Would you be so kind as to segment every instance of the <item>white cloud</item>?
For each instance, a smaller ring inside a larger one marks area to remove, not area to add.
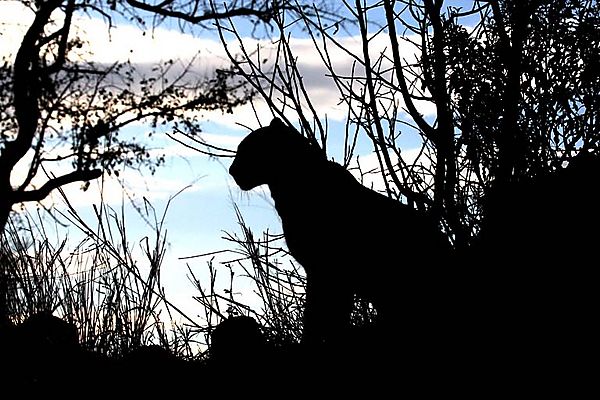
[[[105,174],[100,178],[90,182],[89,188],[85,191],[81,190],[82,183],[78,182],[64,186],[63,190],[73,207],[85,207],[99,203],[101,199],[107,205],[117,205],[132,200],[139,203],[145,198],[151,202],[155,200],[167,200],[181,190],[187,187],[186,193],[193,192],[205,189],[201,180],[193,182],[191,176],[187,182],[184,177],[173,176],[169,178],[143,175],[136,171],[132,170],[121,173],[119,178]],[[59,202],[60,196],[57,192],[53,192],[44,202],[48,205]]]
[[[191,60],[199,54],[199,63],[207,72],[228,64],[221,44],[213,40],[196,37],[177,31],[157,28],[152,31],[144,30],[132,25],[120,25],[110,29],[102,20],[87,17],[75,19],[78,36],[88,43],[81,49],[81,54],[88,54],[87,60],[99,63],[112,63],[116,61],[129,61],[140,64],[151,64],[168,60]]]
[[[348,113],[348,106],[345,100],[349,97],[347,92],[341,94],[332,77],[332,73],[325,65],[314,42],[309,38],[290,38],[290,49],[313,107],[321,118],[327,117],[339,121],[346,120]],[[338,44],[327,43],[328,59],[331,63],[331,68],[336,76],[348,78],[353,75],[357,78],[354,83],[355,95],[359,93],[361,88],[360,82],[364,82],[364,67],[353,55],[362,60],[362,42],[359,36],[340,37]],[[383,58],[378,68],[386,79],[396,82],[392,68],[389,39],[384,35],[380,35],[369,42],[369,52],[372,60]],[[248,54],[261,46],[260,56],[257,52],[251,56],[251,60],[264,71],[272,69],[275,62],[276,45],[268,41],[259,41],[244,38],[242,41]],[[263,99],[257,99],[254,104],[235,108],[235,121],[256,121],[256,114],[263,123],[270,120],[271,112]],[[388,89],[381,87],[378,99],[381,109],[395,103],[402,115],[404,102],[399,91],[392,90],[393,100],[389,100],[391,96]],[[411,64],[416,58],[414,46],[405,41],[400,41],[400,57]],[[435,104],[424,101],[415,101],[416,108],[422,115],[433,116],[436,112]],[[273,101],[280,106],[284,100],[282,94],[275,93]],[[302,99],[303,110],[310,119],[311,113],[306,100]],[[210,119],[219,118],[214,111],[205,115]],[[241,43],[229,43],[232,53]],[[322,43],[317,43],[322,51]],[[347,84],[347,79],[341,79]],[[246,70],[250,70],[246,63]],[[354,107],[357,104],[354,98]]]
[[[237,136],[228,135],[213,133],[201,133],[200,137],[208,143],[216,146],[221,147],[232,150],[236,150],[239,144],[245,135]]]
[[[198,75],[228,64],[223,46],[220,42],[210,38],[194,37],[178,31],[159,28],[151,32],[145,32],[132,25],[121,25],[109,30],[105,22],[97,17],[77,16],[73,33],[78,35],[88,43],[79,53],[88,60],[103,63],[129,60],[135,64],[149,65],[170,59],[190,60],[199,53],[194,69]],[[340,94],[331,79],[312,40],[308,38],[292,38],[290,43],[293,56],[297,58],[297,63],[312,102],[319,116],[341,121],[347,117],[347,106],[340,102]],[[258,99],[252,103],[236,108],[233,115],[225,115],[220,111],[202,111],[203,118],[240,133],[238,136],[208,132],[201,135],[208,143],[234,150],[246,132],[236,123],[241,123],[253,129],[258,127],[257,114],[261,124],[268,124],[273,116],[264,100]],[[0,2],[0,23],[2,27],[0,38],[0,55],[14,54],[33,17],[33,12],[17,1]],[[328,43],[333,68],[340,76],[349,76],[354,60],[349,53],[361,55],[362,51],[360,38],[356,36],[339,38],[339,46]],[[164,197],[184,186],[175,180],[153,181],[144,187],[165,189],[152,191],[151,196]],[[259,56],[272,60],[275,53],[272,42],[243,38],[244,43],[252,50],[259,46],[265,46]],[[373,59],[377,59],[381,53],[386,54],[389,44],[384,34],[370,41],[369,50]],[[195,157],[199,154],[178,144],[153,152],[173,156]],[[107,196],[111,199],[121,199],[122,189],[119,184],[109,179],[105,182]],[[414,57],[414,50],[402,40],[400,49],[402,57],[409,60]],[[139,178],[127,175],[121,178],[133,179],[134,193],[145,193]],[[430,104],[417,103],[422,114],[432,115],[436,109]],[[79,194],[74,198],[87,202],[94,194]],[[234,53],[239,48],[239,44],[232,42],[228,44]],[[381,65],[384,69],[389,67],[389,60]],[[296,115],[289,113],[290,120],[295,121]],[[74,184],[69,186],[69,190],[79,186]],[[20,179],[26,170],[22,168],[20,174]],[[357,66],[356,73],[362,73]]]
[[[78,15],[74,20],[73,35],[79,35],[87,44],[79,51],[79,56],[89,61],[104,63],[129,60],[136,65],[153,65],[170,59],[181,61],[180,69],[197,55],[193,68],[192,79],[210,75],[215,69],[229,64],[222,44],[214,38],[195,37],[178,31],[160,28],[144,31],[133,25],[119,25],[109,30],[107,24],[101,19]],[[347,115],[347,105],[340,102],[340,95],[323,63],[312,39],[308,38],[292,38],[290,42],[292,55],[296,60],[311,100],[320,118],[326,117],[342,121]],[[4,28],[0,40],[0,54],[15,53],[23,35],[34,14],[17,1],[0,2],[0,22]],[[354,59],[349,53],[359,55],[362,59],[362,44],[359,36],[339,37],[337,46],[330,42],[327,46],[334,71],[341,76],[350,76]],[[232,126],[236,121],[248,124],[256,120],[254,110],[249,106],[236,108],[234,118],[223,118],[221,111],[201,112],[205,118]],[[268,61],[262,66],[268,69],[275,55],[274,45],[269,41],[244,38],[243,43],[250,52],[260,46],[262,50],[254,55],[259,63],[262,57]],[[369,47],[371,57],[374,61],[382,54],[389,54],[389,40],[382,34],[370,40]],[[414,60],[414,48],[401,40],[400,54],[403,59]],[[265,103],[259,100],[255,104],[260,117],[265,116],[265,120],[270,120],[270,113]],[[417,106],[423,115],[432,115],[436,108],[428,103],[419,102]],[[232,40],[228,45],[234,54],[239,50],[239,44]],[[385,70],[391,66],[384,56],[381,68]],[[359,63],[354,72],[362,74]],[[402,104],[399,93],[396,100]]]
[[[61,187],[73,206],[88,206],[92,204],[96,204],[102,199],[106,204],[115,205],[130,199],[139,201],[145,198],[149,200],[165,200],[187,187],[186,192],[212,189],[215,185],[215,181],[203,180],[202,175],[192,168],[186,168],[167,161],[169,165],[162,167],[157,174],[151,175],[144,171],[140,172],[132,169],[127,169],[121,172],[119,177],[109,175],[105,173],[101,178],[90,181],[89,187],[86,191],[80,190],[84,182],[76,182]],[[26,177],[33,154],[31,150],[16,166],[11,176],[11,182],[15,187],[21,184]],[[172,160],[175,156],[187,158],[200,155],[199,154],[180,145],[171,145],[162,150],[153,150],[158,154],[165,154]],[[70,162],[52,162],[46,166],[52,174],[57,177],[73,171]],[[26,190],[30,190],[41,187],[49,178],[40,170]],[[48,207],[60,200],[60,194],[55,191],[41,202]],[[54,156],[61,153],[61,149],[55,149]]]
[[[191,141],[184,137],[174,136],[179,140],[190,145],[192,147],[187,147],[179,143],[170,144],[164,147],[156,148],[149,151],[150,155],[156,157],[165,156],[165,158],[176,157],[192,158],[195,157],[205,157],[204,153],[193,149],[197,148],[204,151],[208,151],[209,149]],[[237,136],[213,133],[200,133],[198,140],[201,144],[202,142],[227,150],[236,151],[237,147],[245,135],[243,134]],[[217,154],[227,154],[231,155],[234,153],[218,150],[211,150]]]
[[[73,19],[71,37],[76,36],[83,40],[85,46],[74,53],[90,61],[101,63],[112,63],[116,61],[130,61],[141,64],[158,62],[162,60],[177,59],[190,60],[200,52],[203,57],[203,64],[207,65],[207,70],[212,70],[216,66],[227,64],[225,54],[220,43],[214,40],[195,37],[177,31],[160,28],[152,30],[143,30],[135,26],[123,24],[115,26],[110,29],[107,23],[99,18],[82,15],[76,15]],[[15,54],[26,32],[34,18],[34,12],[19,1],[1,1],[0,6],[0,55]],[[60,24],[63,18],[58,11],[53,14],[56,24]]]
[[[16,54],[23,37],[34,18],[34,13],[23,5],[20,1],[5,1],[0,4],[0,56],[7,56]]]

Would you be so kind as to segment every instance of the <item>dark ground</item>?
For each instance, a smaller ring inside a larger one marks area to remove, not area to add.
[[[0,344],[2,369],[0,376],[2,398],[12,398],[17,393],[19,398],[48,397],[70,398],[75,397],[153,398],[164,395],[216,396],[230,398],[241,396],[305,397],[331,393],[336,398],[345,395],[375,398],[425,397],[454,395],[473,397],[562,395],[572,397],[587,392],[598,379],[593,367],[597,362],[597,351],[590,345],[598,341],[590,322],[587,332],[579,321],[558,321],[554,324],[533,317],[535,324],[504,326],[483,317],[466,329],[453,327],[425,336],[423,340],[403,332],[400,325],[393,341],[368,336],[367,342],[310,349],[297,345],[276,348],[269,345],[250,320],[229,320],[218,327],[227,329],[222,337],[214,341],[210,357],[202,361],[184,361],[155,346],[144,346],[119,359],[111,359],[82,349],[77,342],[75,327],[55,317],[38,315],[18,326],[3,331]]]

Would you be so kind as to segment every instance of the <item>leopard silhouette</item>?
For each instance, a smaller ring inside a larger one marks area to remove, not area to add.
[[[344,167],[327,159],[321,148],[275,117],[268,126],[255,130],[241,141],[229,172],[239,187],[245,191],[267,183],[277,212],[281,220],[284,236],[290,253],[305,269],[307,280],[303,338],[304,343],[323,343],[338,338],[348,329],[355,295],[372,303],[375,307],[379,326],[390,328],[402,320],[406,326],[418,326],[423,319],[431,317],[430,309],[434,282],[439,281],[438,266],[450,250],[448,242],[434,221],[425,214],[362,185]]]

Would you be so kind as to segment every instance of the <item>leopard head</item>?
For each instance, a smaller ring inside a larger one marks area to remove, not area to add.
[[[302,169],[306,162],[310,162],[310,158],[317,156],[322,158],[321,150],[315,151],[315,146],[311,145],[309,141],[294,129],[289,127],[276,117],[268,126],[257,129],[244,138],[239,144],[235,158],[229,170],[236,183],[242,190],[247,191],[264,184],[269,184],[293,176],[294,172]]]

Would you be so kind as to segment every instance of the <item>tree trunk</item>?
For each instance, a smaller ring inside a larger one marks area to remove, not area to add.
[[[433,37],[432,41],[433,47],[433,80],[431,90],[437,109],[437,125],[436,140],[437,160],[435,176],[434,209],[440,216],[445,216],[455,238],[455,245],[462,246],[466,241],[455,200],[455,190],[457,182],[456,156],[454,134],[454,123],[451,108],[451,100],[446,79],[447,62],[445,52],[445,35],[441,13],[441,4],[425,1],[425,7],[433,28]]]
[[[526,145],[527,141],[526,134],[521,129],[519,118],[519,103],[521,99],[521,84],[523,49],[525,39],[527,35],[527,27],[535,5],[530,1],[515,2],[514,7],[509,15],[510,37],[503,25],[499,24],[499,33],[502,44],[502,55],[501,59],[505,69],[506,79],[503,91],[503,118],[501,128],[501,135],[498,141],[499,152],[498,159],[498,170],[496,176],[497,184],[502,186],[520,178],[524,173],[527,167],[526,162]],[[497,21],[502,21],[501,11],[494,2]]]
[[[3,234],[5,228],[12,209],[12,205],[5,194],[2,194],[2,198],[0,200],[0,234]]]
[[[4,264],[5,260],[4,254],[2,254],[5,247],[4,245],[0,245],[0,321],[0,330],[10,324],[9,318],[8,305],[8,266]],[[0,242],[4,241],[3,235],[12,208],[12,204],[10,200],[10,190],[0,190]]]

